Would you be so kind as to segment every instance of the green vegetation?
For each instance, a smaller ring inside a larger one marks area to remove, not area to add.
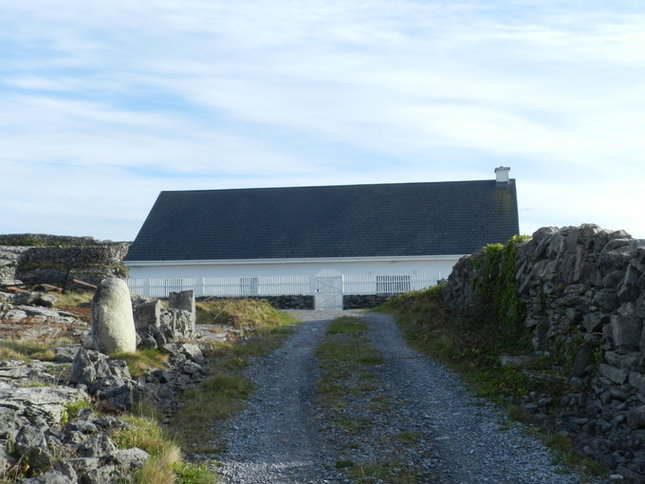
[[[78,400],[78,401],[67,403],[64,408],[63,414],[61,420],[62,423],[67,423],[67,422],[75,420],[78,416],[81,410],[92,408],[90,404],[87,400]]]
[[[237,329],[253,329],[259,326],[277,326],[293,324],[296,319],[292,316],[278,311],[265,301],[259,300],[225,299],[226,300],[208,301],[201,301],[196,304],[197,312],[197,324],[228,324]]]
[[[599,462],[590,460],[581,456],[576,450],[573,441],[567,436],[557,433],[549,435],[545,438],[545,444],[552,450],[555,455],[554,463],[562,465],[569,469],[573,469],[591,476],[599,476],[605,474],[605,470]]]
[[[76,308],[80,305],[90,303],[92,300],[94,293],[90,291],[85,291],[81,292],[76,292],[56,293],[54,294],[57,300],[54,304],[55,307],[63,309]]]
[[[129,372],[132,377],[137,377],[145,374],[154,369],[163,369],[167,367],[168,359],[169,359],[168,355],[156,349],[142,349],[131,353],[117,353],[110,356],[113,358],[123,360],[127,363]]]
[[[19,341],[0,341],[0,360],[19,360],[28,361],[34,359],[44,361],[53,361],[55,358],[55,348],[60,345],[69,342],[66,340],[55,340],[38,341],[29,340]]]
[[[176,482],[185,483],[215,483],[215,476],[211,474],[202,466],[197,466],[184,462],[179,447],[171,436],[154,419],[143,417],[128,416],[123,419],[130,425],[123,429],[116,430],[112,437],[118,447],[123,448],[130,448],[137,447],[149,453],[150,457],[143,468],[136,472],[134,476],[134,481],[141,484],[151,482],[163,484],[171,484]]]
[[[214,344],[208,353],[210,377],[197,387],[186,392],[182,399],[182,408],[173,419],[172,425],[183,448],[192,453],[210,453],[218,451],[217,436],[213,436],[212,421],[227,419],[242,409],[254,387],[242,371],[253,358],[265,356],[278,349],[293,331],[293,326],[298,322],[295,317],[277,311],[264,301],[218,301],[206,303],[198,303],[199,312],[198,318],[203,324],[205,319],[210,322],[225,321],[245,328],[245,339]]]
[[[514,236],[505,245],[499,244],[491,244],[484,247],[483,252],[474,256],[472,260],[478,276],[474,282],[477,292],[482,295],[485,303],[497,313],[498,329],[502,331],[504,339],[524,337],[526,332],[523,323],[525,315],[525,308],[518,295],[515,281],[517,248],[526,241],[528,237]]]
[[[350,375],[356,375],[358,379],[365,381],[370,379],[373,374],[369,367],[382,364],[382,356],[372,347],[364,334],[367,330],[367,323],[357,318],[351,317],[342,317],[333,321],[329,327],[324,342],[317,348],[316,355],[319,360],[319,365],[323,371],[323,375],[317,383],[317,389],[330,406],[341,406],[347,392],[364,391],[369,391],[372,387],[368,385],[363,385],[347,388],[345,384]]]

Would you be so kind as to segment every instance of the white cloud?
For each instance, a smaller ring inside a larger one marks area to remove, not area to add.
[[[493,2],[389,0],[207,1],[94,2],[39,0],[5,5],[0,30],[0,103],[0,167],[17,181],[0,200],[13,216],[46,223],[34,213],[43,208],[60,214],[57,222],[101,212],[111,230],[134,233],[158,190],[239,186],[405,181],[492,177],[493,166],[511,165],[518,182],[526,225],[594,221],[621,226],[645,236],[640,216],[633,208],[645,175],[639,168],[645,143],[640,132],[645,122],[645,33],[645,15],[620,2],[604,3],[515,2],[511,5]],[[82,188],[62,192],[51,187],[52,180],[67,180]],[[580,183],[553,183],[553,173],[579,176]],[[100,224],[80,225],[75,221],[66,226],[98,231]],[[622,207],[620,211],[606,209],[611,199]],[[129,203],[116,194],[121,189],[128,191]],[[0,233],[6,219],[0,214]]]

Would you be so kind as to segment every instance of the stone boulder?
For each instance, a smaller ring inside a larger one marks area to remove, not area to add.
[[[0,408],[7,408],[13,411],[15,419],[26,418],[33,421],[37,419],[50,424],[60,422],[65,410],[65,405],[74,402],[87,399],[87,395],[84,391],[62,386],[54,387],[17,387],[4,383],[0,383]],[[3,418],[0,427],[0,433],[9,420]]]
[[[135,299],[134,304],[134,317],[137,334],[137,347],[144,348],[160,348],[167,344],[192,339],[195,334],[195,326],[196,318],[194,294],[192,290],[179,292],[171,292],[169,296],[170,309],[164,309],[159,300]]]
[[[126,282],[116,278],[108,278],[101,282],[92,301],[92,332],[95,348],[100,352],[108,354],[120,352],[134,352],[136,348],[136,332],[130,295]]]
[[[131,410],[134,400],[134,383],[131,378],[127,365],[124,361],[111,359],[99,352],[82,348],[78,353],[73,361],[70,379],[71,383],[86,386],[90,394],[103,401],[103,404],[111,408],[121,410]]]
[[[172,308],[187,311],[190,315],[189,317],[191,325],[189,329],[191,333],[195,331],[196,313],[196,304],[193,290],[184,290],[186,291],[174,292],[169,292],[169,308]]]

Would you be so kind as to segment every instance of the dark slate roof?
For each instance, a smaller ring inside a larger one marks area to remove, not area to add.
[[[515,179],[507,183],[499,183],[494,180],[421,183],[188,191],[167,191],[161,192],[128,253],[125,261],[206,260],[381,256],[448,255],[472,253],[488,243],[504,242],[519,232]]]

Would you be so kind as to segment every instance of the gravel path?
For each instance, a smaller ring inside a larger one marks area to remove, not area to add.
[[[552,459],[547,449],[538,442],[523,435],[520,426],[509,424],[501,412],[473,397],[461,384],[456,377],[440,365],[422,357],[418,353],[406,346],[398,329],[389,316],[376,313],[366,313],[362,316],[370,322],[370,335],[385,359],[383,370],[389,391],[400,401],[406,402],[400,412],[415,421],[424,423],[427,438],[434,438],[433,444],[440,457],[439,482],[470,483],[575,483],[579,480],[574,476],[561,474],[551,463]],[[499,429],[504,422],[504,430]]]
[[[317,371],[313,353],[324,337],[328,323],[342,313],[322,312],[299,312],[298,316],[305,321],[283,347],[250,369],[250,376],[256,384],[257,388],[246,409],[228,425],[227,452],[221,458],[222,467],[219,471],[223,482],[234,483],[306,483],[333,482],[338,480],[338,473],[325,468],[330,459],[317,444],[317,433],[311,417]]]
[[[390,461],[401,464],[403,476],[417,475],[415,482],[470,483],[578,483],[576,476],[558,473],[547,450],[537,442],[524,436],[517,427],[505,424],[505,431],[499,427],[504,417],[493,408],[473,398],[450,372],[408,348],[391,318],[384,314],[346,311],[342,312],[297,312],[304,323],[282,348],[252,367],[248,372],[258,387],[246,409],[226,426],[225,438],[227,451],[220,456],[221,467],[218,471],[224,483],[303,483],[352,482],[338,466],[339,462],[365,463]],[[369,397],[359,392],[342,409],[345,418],[358,422],[371,422],[366,431],[349,434],[328,421],[338,415],[338,410],[320,406],[316,399],[315,384],[320,375],[313,353],[322,340],[329,322],[341,314],[357,315],[369,322],[369,336],[374,346],[383,355],[384,363],[375,368],[373,392]],[[375,406],[366,404],[365,397],[375,401],[387,401],[389,409],[379,412]]]

